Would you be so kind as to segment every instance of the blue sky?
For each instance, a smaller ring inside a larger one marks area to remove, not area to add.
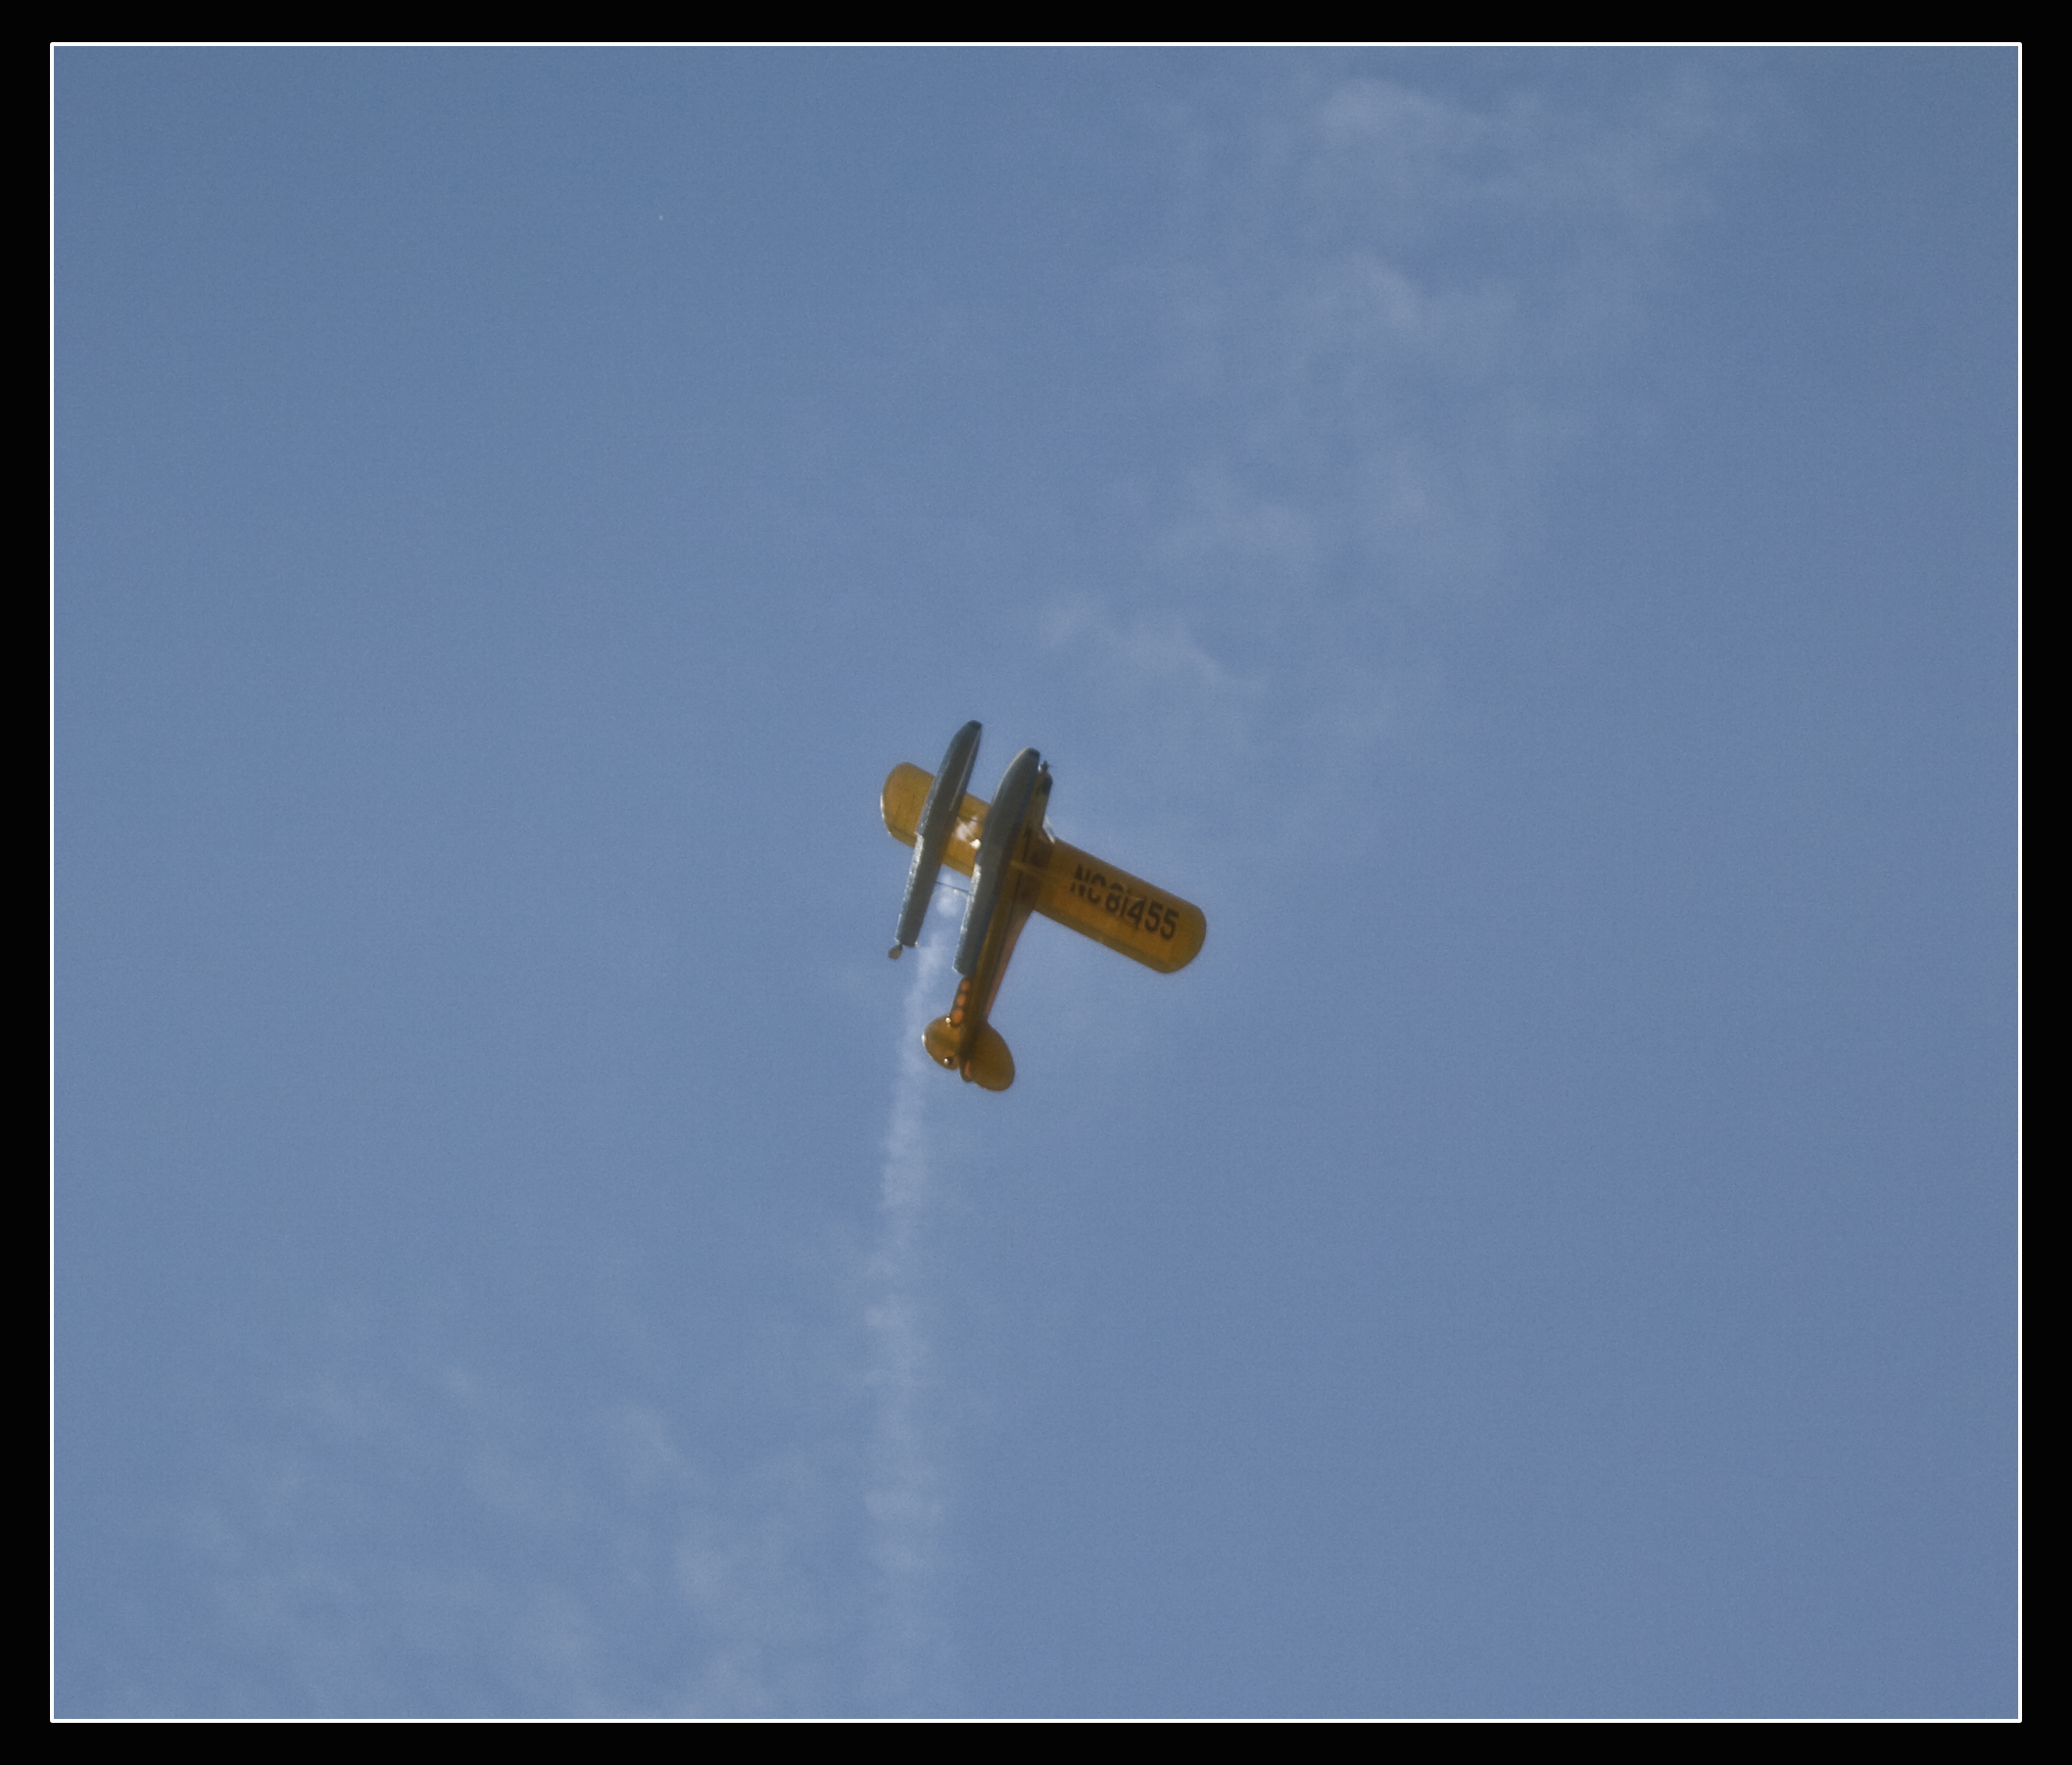
[[[62,51],[55,56],[55,1694],[64,1714],[1992,1715],[2017,1705],[2017,61],[2013,51]],[[920,1063],[916,1026],[948,1002],[942,952],[885,962],[907,858],[877,820],[881,780],[983,718],[982,789],[1023,744],[1050,759],[1058,833],[1203,905],[1204,955],[1166,978],[1037,923],[996,1009],[1020,1078],[990,1097]]]

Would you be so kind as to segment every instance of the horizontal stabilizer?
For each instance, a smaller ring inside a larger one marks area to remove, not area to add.
[[[980,1026],[971,1050],[961,1061],[961,1072],[966,1080],[990,1091],[1004,1091],[1013,1085],[1015,1074],[1014,1061],[1003,1037],[988,1024]],[[961,1033],[949,1016],[934,1020],[924,1032],[924,1045],[932,1060],[950,1070],[959,1070],[958,1045]]]

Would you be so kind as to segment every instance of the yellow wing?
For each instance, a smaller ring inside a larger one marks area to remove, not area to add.
[[[909,847],[915,843],[920,817],[934,775],[911,763],[901,763],[889,775],[880,801],[887,831]],[[961,801],[958,819],[945,845],[944,862],[967,877],[974,874],[977,847],[988,805],[968,793]]]
[[[1034,910],[1159,972],[1170,973],[1186,966],[1201,949],[1207,932],[1203,910],[1061,840],[1053,840]]]
[[[1049,839],[1045,855],[1031,854],[1037,886],[1033,910],[1161,973],[1176,972],[1191,961],[1205,942],[1206,921],[1202,910],[1061,840]],[[882,812],[889,833],[911,846],[933,775],[916,765],[900,764],[889,776],[882,794]],[[967,793],[944,852],[944,863],[967,876],[971,875],[988,805]]]

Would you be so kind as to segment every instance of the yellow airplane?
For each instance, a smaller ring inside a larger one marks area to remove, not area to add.
[[[965,792],[977,754],[982,726],[974,720],[959,730],[935,776],[910,763],[894,767],[882,791],[882,813],[889,833],[915,848],[891,958],[917,942],[942,863],[974,879],[953,966],[962,977],[949,1014],[931,1023],[923,1035],[928,1054],[939,1064],[988,1090],[1005,1091],[1016,1076],[1011,1052],[988,1020],[1014,947],[1032,912],[1043,915],[1163,974],[1182,969],[1200,951],[1207,931],[1203,911],[1053,836],[1044,819],[1052,778],[1035,748],[1022,749],[1007,769],[990,806]]]

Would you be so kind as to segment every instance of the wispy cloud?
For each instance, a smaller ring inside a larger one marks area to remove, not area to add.
[[[932,1116],[945,1082],[920,1050],[921,1029],[945,991],[947,928],[937,923],[910,965],[873,1248],[852,1262],[809,1328],[825,1354],[844,1362],[849,1404],[775,1407],[820,1417],[772,1450],[743,1455],[687,1393],[680,1402],[548,1393],[457,1342],[457,1318],[430,1305],[399,1316],[372,1306],[344,1307],[313,1368],[224,1440],[172,1522],[191,1622],[157,1643],[154,1667],[112,1701],[117,1713],[206,1716],[755,1715],[928,1713],[951,1702],[948,1456],[936,1318],[942,1194]]]
[[[1119,719],[1191,720],[1233,753],[1265,730],[1373,742],[1400,724],[1376,706],[1432,692],[1432,632],[1461,597],[1526,592],[1551,475],[1620,405],[1615,366],[1645,314],[1677,226],[1699,210],[1717,160],[1752,137],[1760,96],[1664,57],[1616,98],[1562,103],[1556,76],[1475,103],[1403,78],[1333,77],[1315,60],[1260,64],[1276,72],[1168,110],[1157,127],[1170,182],[1169,224],[1140,243],[1126,279],[1143,314],[1181,449],[1133,489],[1137,553],[1109,589],[1065,599],[1050,624],[1052,642],[1092,661]]]
[[[652,1405],[607,1400],[575,1413],[441,1348],[422,1317],[335,1345],[329,1369],[280,1396],[272,1428],[231,1443],[177,1521],[198,1598],[180,1634],[161,1640],[154,1674],[129,1688],[122,1706],[140,1715],[746,1715],[853,1712],[861,1617],[853,1544],[857,1456],[830,1438],[724,1470],[691,1446],[697,1423]]]

